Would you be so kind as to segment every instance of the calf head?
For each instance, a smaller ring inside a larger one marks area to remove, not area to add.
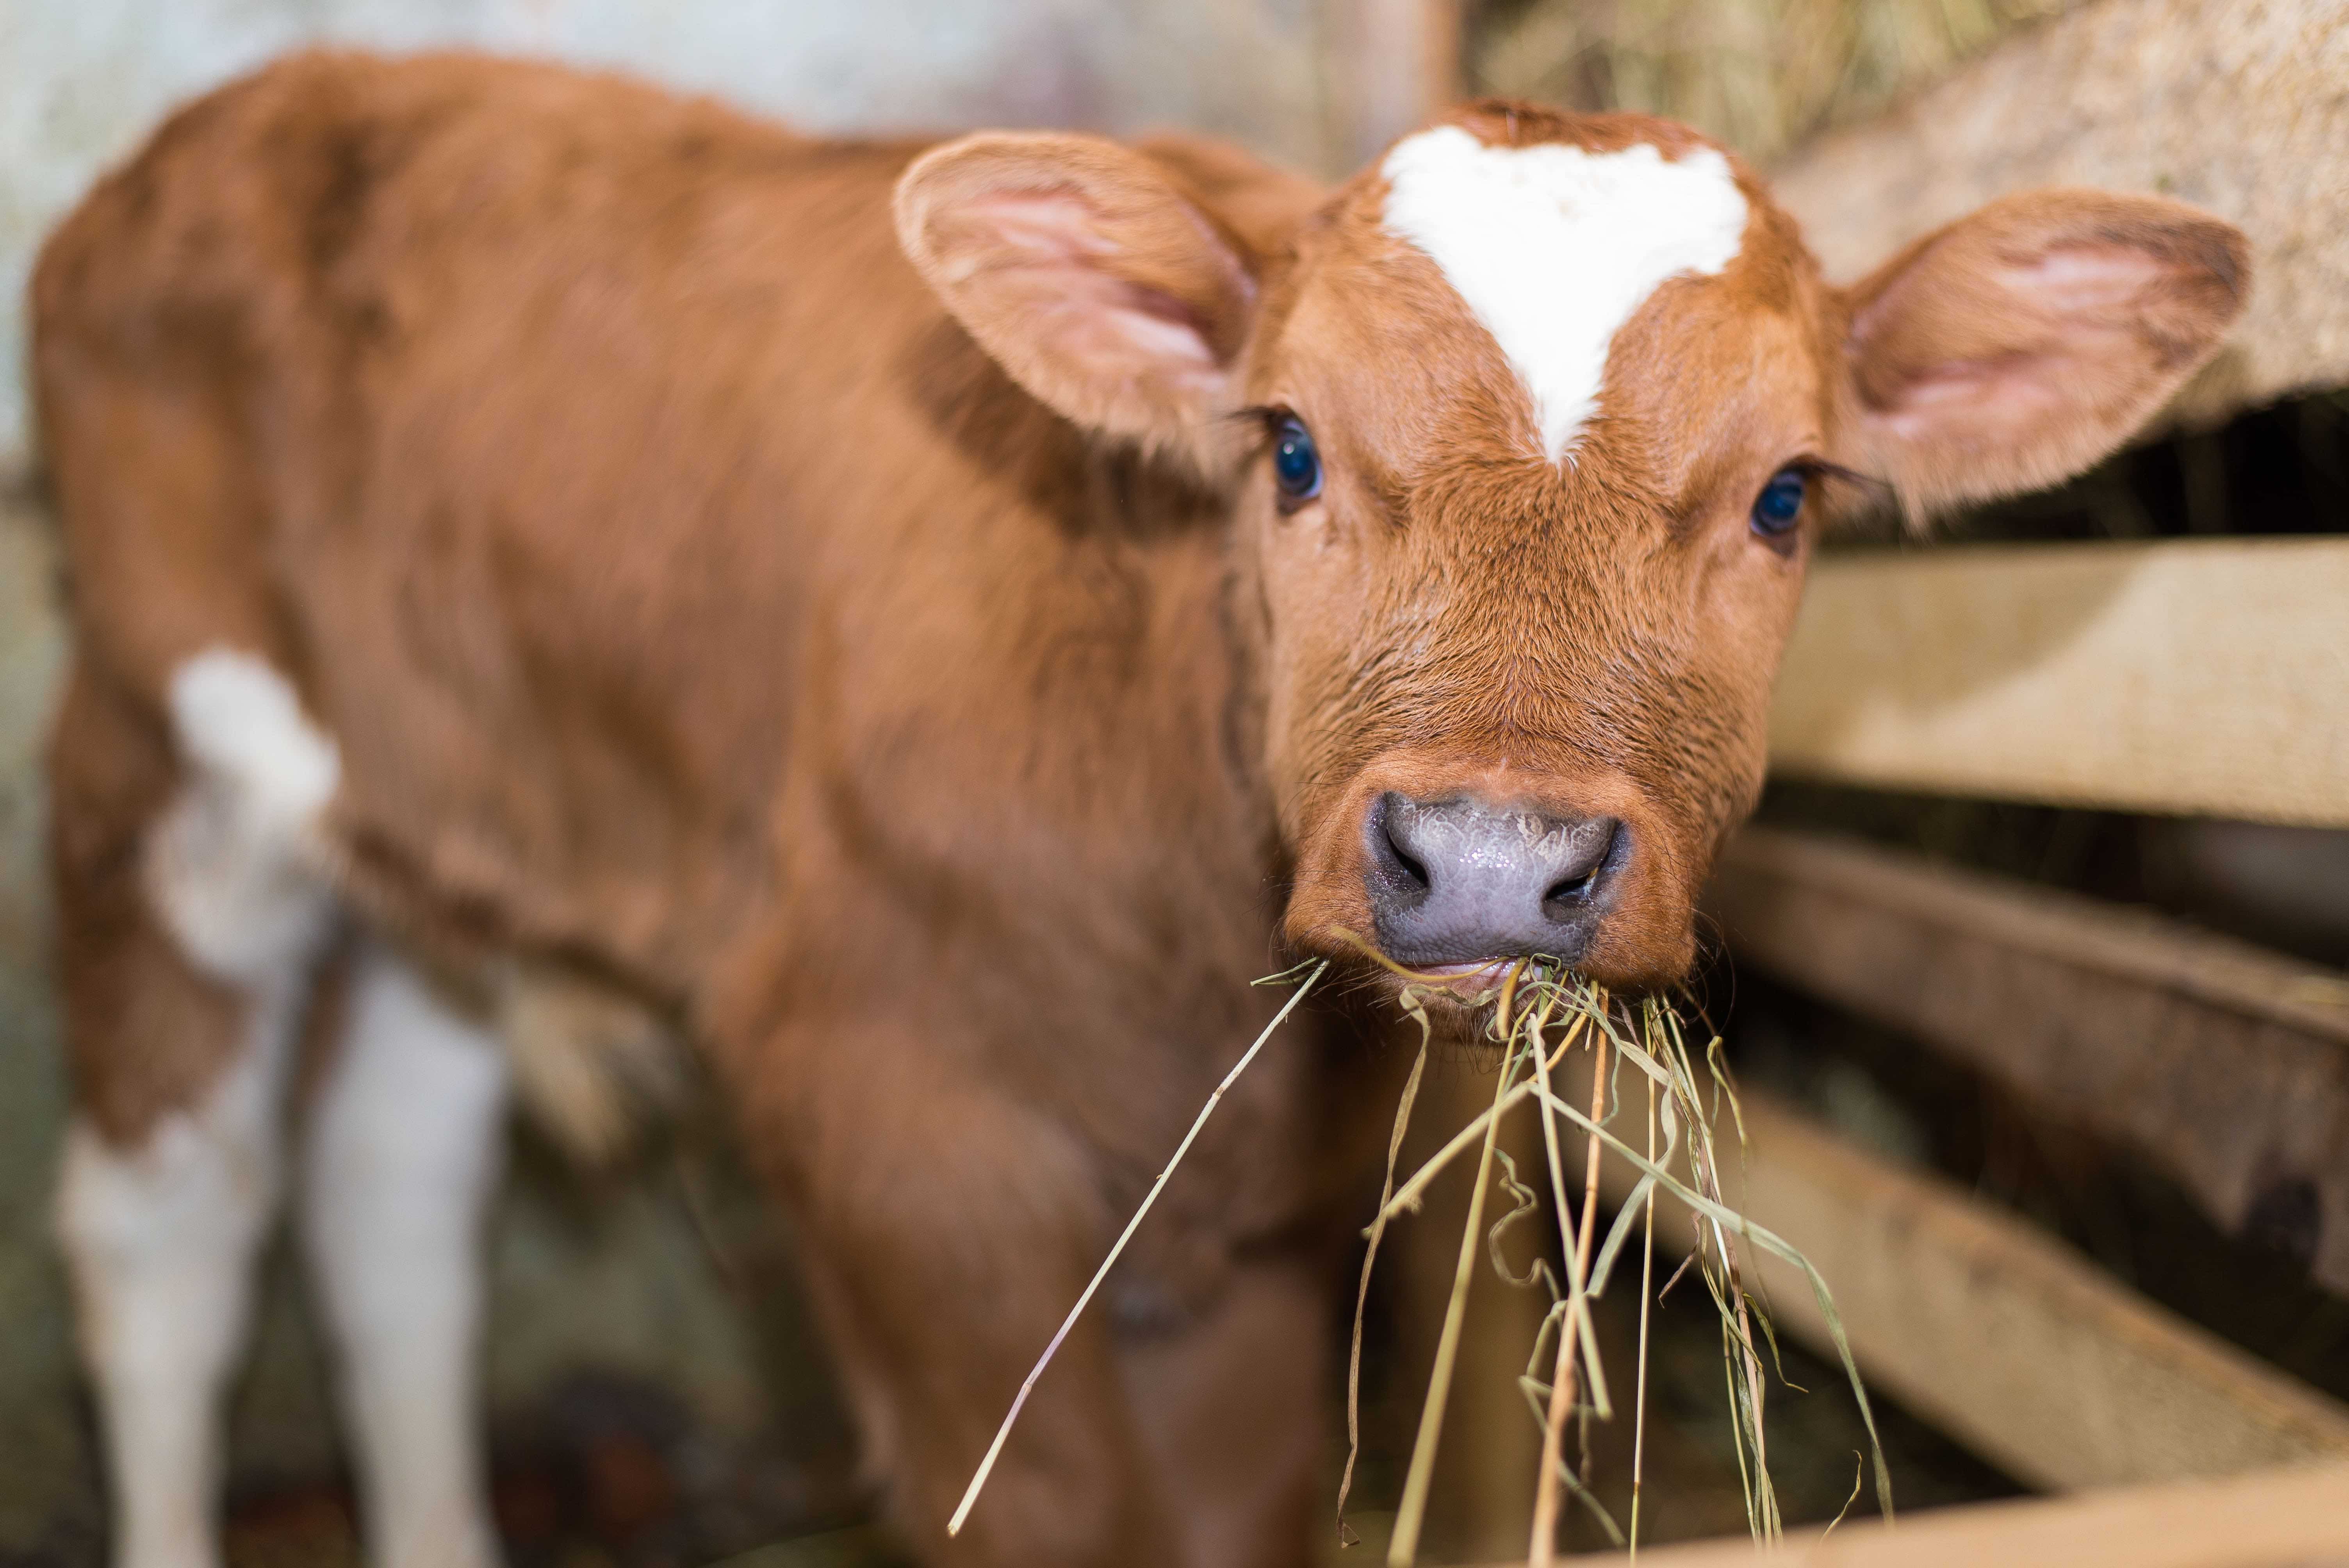
[[[936,149],[910,168],[898,191],[899,233],[914,263],[974,337],[1026,388],[1076,423],[1186,462],[1232,495],[1237,605],[1261,684],[1264,768],[1294,877],[1285,931],[1308,951],[1365,945],[1473,988],[1506,960],[1542,954],[1617,986],[1668,983],[1691,962],[1693,899],[1721,842],[1758,796],[1771,684],[1816,541],[1838,516],[1882,501],[1911,513],[2056,481],[2126,438],[2207,357],[2240,309],[2249,266],[2236,231],[2178,203],[2063,190],[2006,199],[1923,239],[1848,289],[1824,283],[1793,222],[1736,160],[1682,127],[1635,115],[1577,116],[1486,103],[1408,138],[1332,194],[1198,147],[1127,148],[1082,136],[984,134]]]

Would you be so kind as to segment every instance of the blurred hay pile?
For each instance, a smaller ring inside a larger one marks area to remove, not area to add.
[[[1764,164],[1816,129],[1861,116],[1935,81],[2010,30],[2075,9],[2084,0],[1487,0],[1468,40],[1466,68],[1474,91],[1554,102],[1582,110],[1638,109],[1687,121]]]

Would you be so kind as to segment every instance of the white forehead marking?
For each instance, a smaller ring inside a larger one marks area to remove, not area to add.
[[[1748,209],[1723,156],[1711,149],[1692,150],[1673,162],[1648,143],[1605,154],[1556,142],[1513,149],[1489,146],[1462,127],[1446,125],[1399,142],[1381,165],[1390,187],[1383,215],[1385,229],[1427,253],[1495,340],[1531,397],[1545,451],[1554,462],[1565,453],[1596,405],[1612,338],[1660,284],[1684,273],[1717,274],[1739,253]]]

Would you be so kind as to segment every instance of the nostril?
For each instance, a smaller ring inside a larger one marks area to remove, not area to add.
[[[1599,868],[1594,867],[1579,876],[1557,882],[1543,894],[1543,901],[1546,905],[1554,903],[1575,904],[1587,902],[1596,884]]]
[[[1570,921],[1588,908],[1605,882],[1616,873],[1628,854],[1628,837],[1618,821],[1603,820],[1594,825],[1601,830],[1587,849],[1582,850],[1545,891],[1541,900],[1544,916],[1554,921]]]
[[[1382,832],[1389,853],[1394,865],[1423,892],[1433,887],[1433,880],[1426,866],[1397,840],[1392,826],[1383,826]]]
[[[1430,897],[1434,886],[1433,872],[1423,848],[1415,845],[1414,834],[1421,815],[1415,804],[1390,792],[1375,800],[1365,824],[1365,847],[1371,862],[1371,881],[1379,897],[1393,907],[1417,907]]]

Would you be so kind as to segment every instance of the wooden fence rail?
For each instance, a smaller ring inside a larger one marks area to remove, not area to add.
[[[1951,1509],[1902,1521],[1895,1527],[1862,1523],[1800,1534],[1766,1560],[1776,1568],[2339,1568],[2349,1562],[2349,1465],[2338,1463],[2227,1480],[2111,1491],[2074,1499],[1997,1503]],[[1760,1557],[1751,1542],[1726,1540],[1641,1553],[1656,1568],[1736,1568]]]
[[[1781,676],[1769,741],[1775,772],[1869,787],[2349,828],[2349,539],[2313,538],[1948,549],[1828,557],[1816,565]]]
[[[1914,855],[1817,836],[1757,828],[1740,835],[1723,860],[1711,903],[1738,959],[1885,1026],[1915,1035],[2064,1121],[2131,1148],[2182,1185],[2224,1229],[2238,1230],[2253,1218],[2306,1248],[2314,1278],[2349,1295],[2349,977],[2136,911],[1928,861]]]
[[[1926,1173],[1899,1168],[1834,1136],[1763,1090],[1749,1087],[1742,1097],[1749,1148],[1730,1202],[1799,1247],[1826,1280],[1866,1378],[2025,1483],[2068,1491],[2219,1475],[2349,1455],[2349,1409],[2143,1298],[2045,1233]],[[1833,1341],[1805,1276],[1790,1264],[1761,1255],[1758,1276],[1778,1326],[1832,1360]],[[1657,1240],[1684,1252],[1694,1233],[1675,1204],[1660,1202]],[[1612,1160],[1604,1166],[1613,1193],[1627,1197],[1634,1173]]]

